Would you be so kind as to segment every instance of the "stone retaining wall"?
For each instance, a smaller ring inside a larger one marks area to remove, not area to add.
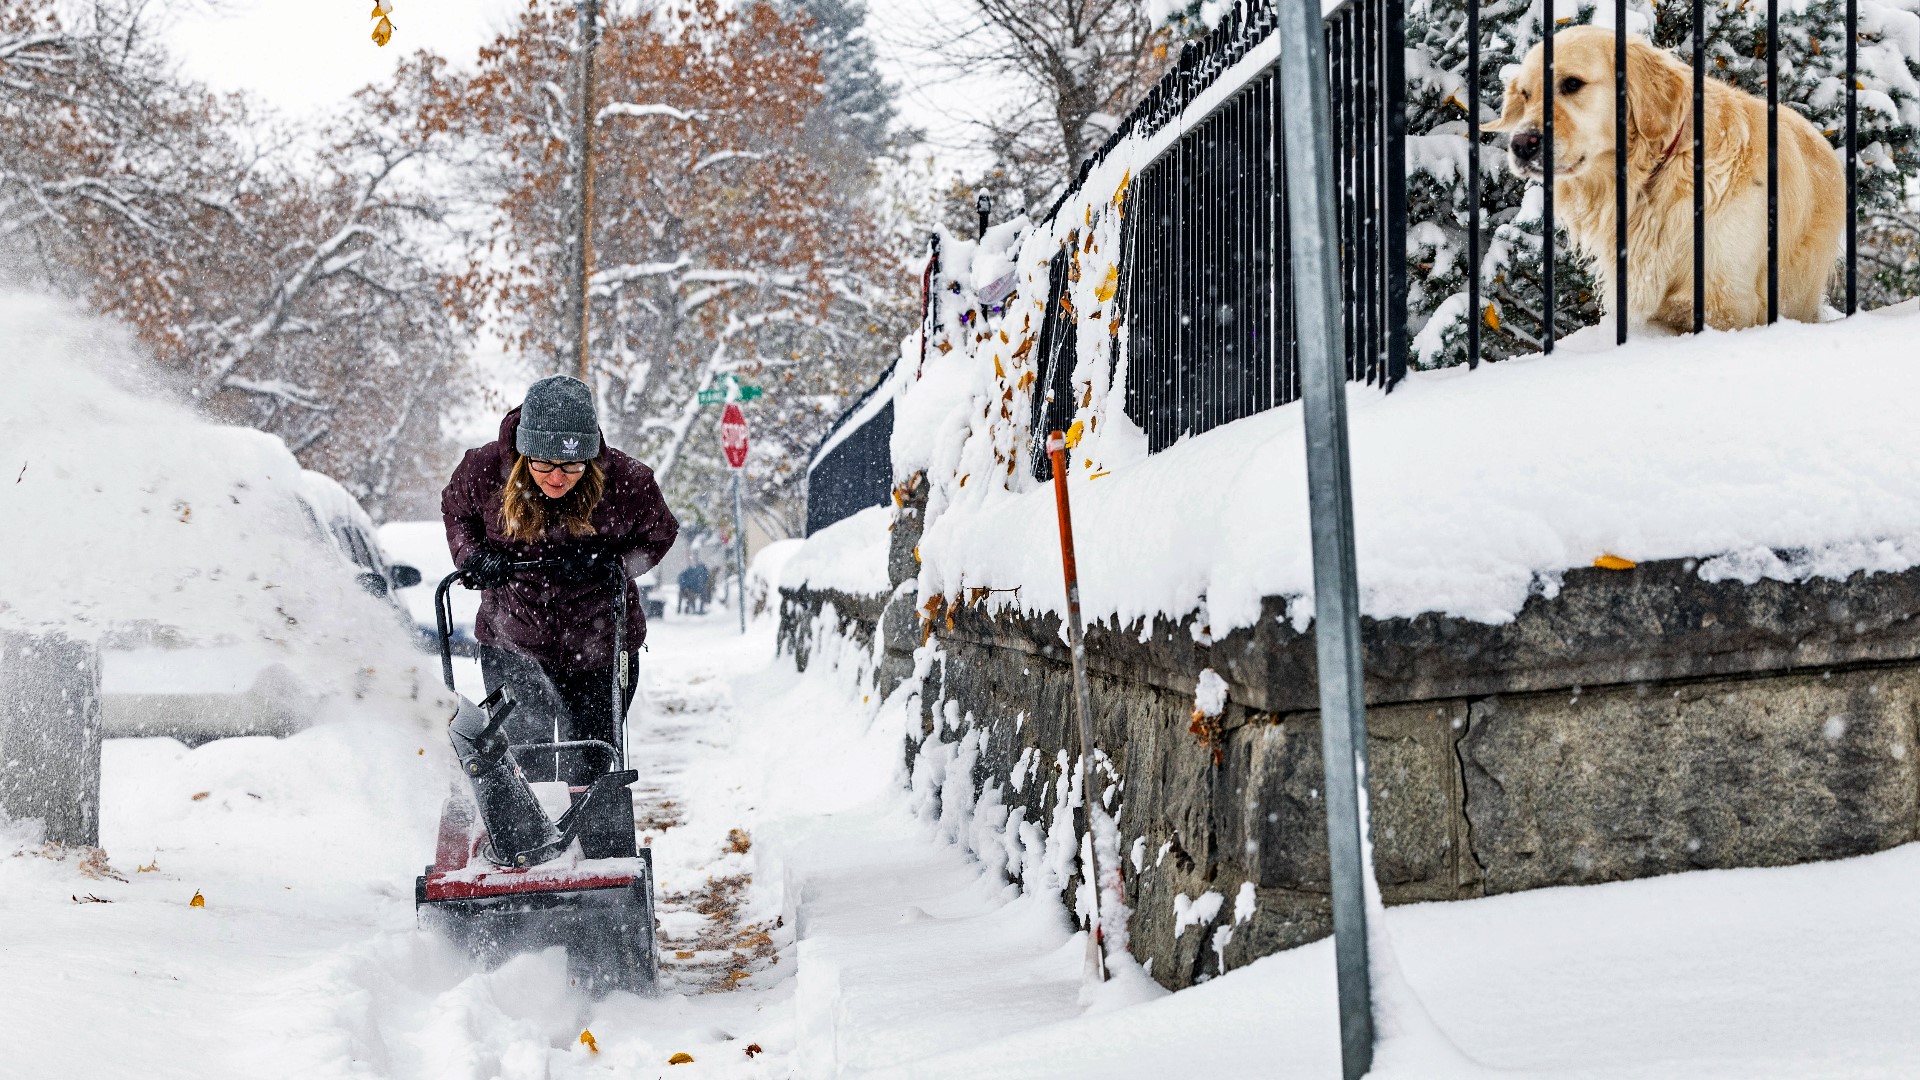
[[[1465,898],[1557,885],[1622,880],[1697,868],[1779,865],[1868,853],[1916,839],[1920,818],[1920,572],[1798,584],[1705,582],[1689,561],[1623,571],[1573,571],[1556,598],[1535,597],[1512,624],[1492,626],[1430,616],[1366,623],[1371,804],[1377,875],[1388,903]],[[1313,637],[1293,631],[1275,601],[1254,629],[1202,644],[1188,622],[1089,630],[1097,746],[1111,758],[1120,786],[1121,851],[1145,856],[1124,866],[1132,950],[1164,985],[1178,988],[1218,969],[1217,944],[1230,967],[1330,932]],[[1016,793],[1009,779],[1028,747],[1045,763],[1078,751],[1070,717],[1070,667],[1056,621],[956,609],[933,621],[940,657],[925,689],[928,735],[954,741],[976,732],[975,786],[999,785],[1002,800],[1043,822],[1053,810],[1044,781]],[[1231,698],[1216,733],[1194,733],[1194,679],[1209,666],[1228,680]],[[1223,895],[1216,922],[1175,936],[1175,896]],[[1253,884],[1259,907],[1250,923],[1232,927],[1233,901],[1244,881]],[[953,703],[959,727],[933,722]]]
[[[1622,880],[1693,869],[1781,865],[1871,853],[1920,837],[1920,571],[1802,582],[1707,580],[1692,559],[1616,571],[1576,570],[1502,626],[1434,616],[1363,622],[1375,871],[1388,903],[1470,898],[1542,887]],[[1269,600],[1255,626],[1214,640],[1192,620],[1088,628],[1096,747],[1110,759],[1133,953],[1169,988],[1330,933],[1313,635],[1294,631],[1279,600]],[[926,487],[918,478],[902,486],[890,560],[892,598],[783,593],[783,641],[804,665],[813,619],[832,601],[843,634],[885,644],[874,678],[885,695],[913,676],[916,650],[928,647],[919,698],[925,746],[907,746],[909,757],[951,743],[939,776],[964,766],[968,797],[938,803],[971,805],[974,797],[1044,831],[1057,819],[1062,763],[1079,752],[1070,708],[1071,670],[1058,622],[918,596],[911,584]],[[1229,703],[1215,726],[1194,723],[1195,679],[1210,667],[1229,683]],[[1214,921],[1176,935],[1175,898],[1211,892],[1224,900]],[[1251,920],[1233,923],[1234,900],[1248,883],[1258,904]]]

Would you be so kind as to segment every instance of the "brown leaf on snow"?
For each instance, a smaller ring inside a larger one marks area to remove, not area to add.
[[[127,881],[125,877],[109,866],[107,852],[97,847],[86,847],[81,849],[81,856],[78,868],[81,875],[97,880]]]
[[[668,1065],[674,1065],[690,1063],[694,1063],[695,1059],[690,1054],[683,1052],[677,1052],[668,1059]]]
[[[750,850],[752,842],[748,833],[738,828],[729,829],[728,838],[728,850],[737,854],[744,854]]]
[[[757,1043],[750,1043],[745,1049],[746,1056],[752,1058],[759,1054],[764,1052],[763,1048]]]
[[[197,890],[189,902],[189,906],[195,908],[202,908],[206,907],[204,898],[200,891]]]
[[[191,800],[196,802],[205,800],[209,798],[211,793],[210,791],[202,791],[192,795]]]

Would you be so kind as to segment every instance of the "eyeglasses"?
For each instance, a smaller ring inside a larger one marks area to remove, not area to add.
[[[537,474],[549,474],[557,470],[566,475],[575,476],[583,474],[587,467],[587,462],[582,461],[568,462],[557,462],[540,459],[529,459],[528,466],[531,471]]]

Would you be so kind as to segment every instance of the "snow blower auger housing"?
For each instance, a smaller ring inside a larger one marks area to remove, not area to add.
[[[471,792],[451,794],[442,810],[435,860],[415,882],[416,911],[421,925],[442,931],[485,964],[554,945],[565,946],[570,981],[597,997],[613,990],[652,993],[658,980],[651,851],[637,846],[630,786],[638,773],[624,768],[624,690],[618,674],[624,669],[625,577],[615,562],[614,587],[616,673],[613,688],[618,746],[596,740],[510,745],[503,726],[517,704],[503,686],[477,705],[461,697],[448,735]],[[569,787],[571,806],[556,822],[548,817],[516,762],[516,755],[560,752],[595,753],[606,765],[585,787]],[[458,571],[442,581],[435,594],[444,681],[452,691],[450,586],[462,577]],[[518,563],[516,571],[537,570],[546,562]]]

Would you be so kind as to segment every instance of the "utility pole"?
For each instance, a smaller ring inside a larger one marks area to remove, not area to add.
[[[572,253],[573,294],[569,303],[569,321],[576,336],[575,347],[579,379],[591,384],[588,353],[590,313],[588,285],[592,270],[593,166],[594,115],[593,110],[594,62],[598,34],[599,0],[579,0],[578,65],[576,94],[578,101],[574,125],[574,191],[576,198],[576,233]]]

